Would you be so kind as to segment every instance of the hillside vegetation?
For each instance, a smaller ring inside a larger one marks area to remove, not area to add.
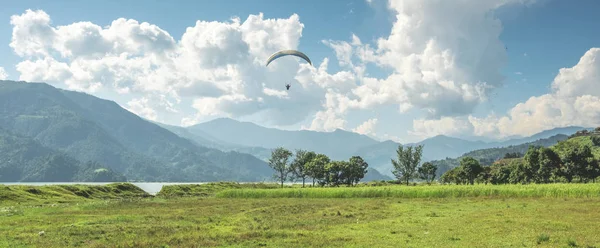
[[[90,161],[84,163],[77,160],[64,153],[46,147],[32,139],[14,134],[4,129],[0,128],[0,182],[67,182],[71,181],[92,182],[117,182],[126,180],[122,174],[115,172],[111,169]]]
[[[150,197],[150,195],[141,189],[130,183],[115,183],[104,185],[60,185],[38,186],[13,185],[7,186],[0,186],[0,205],[21,205],[41,204],[62,203],[88,201],[103,199],[130,199]]]
[[[453,168],[442,175],[441,182],[445,183],[468,184],[480,183],[503,184],[515,184],[571,182],[577,182],[584,183],[595,182],[600,175],[600,127],[593,132],[583,130],[556,144],[548,147],[541,145],[530,145],[524,155],[519,153],[507,153],[504,158],[496,161],[491,165],[487,166],[471,156],[465,156],[460,159],[460,166]]]
[[[46,84],[3,81],[0,85],[0,127],[12,133],[31,139],[40,147],[62,153],[77,161],[63,165],[60,172],[69,175],[78,174],[76,167],[69,165],[89,161],[103,168],[122,174],[129,180],[146,181],[217,181],[224,180],[247,181],[260,181],[269,177],[269,169],[265,162],[248,154],[233,152],[222,152],[218,150],[200,146],[157,125],[144,120],[111,101],[103,100],[87,94],[57,89]],[[16,175],[25,170],[26,164],[37,164],[34,160],[37,156],[20,156],[21,162],[15,163],[10,159],[0,160],[0,168],[11,168],[0,176],[8,178],[7,174],[12,173],[11,180],[16,179],[20,181],[30,178],[34,181],[46,179],[39,176],[32,178],[28,174]],[[5,149],[20,150],[18,146]],[[65,175],[63,179],[76,180]],[[59,169],[49,173],[57,173]]]
[[[536,146],[549,147],[556,144],[560,141],[566,140],[570,137],[561,133],[548,138],[536,140],[532,142],[504,147],[481,149],[468,152],[457,158],[447,158],[443,160],[437,160],[430,162],[438,167],[437,175],[440,176],[451,169],[460,166],[460,160],[465,157],[471,157],[476,159],[483,165],[490,165],[496,161],[503,158],[508,154],[520,154],[520,156],[526,153],[530,146]]]

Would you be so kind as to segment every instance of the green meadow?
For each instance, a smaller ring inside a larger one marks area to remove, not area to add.
[[[579,184],[442,186],[438,185],[402,186],[375,186],[324,188],[307,188],[287,187],[282,189],[270,184],[254,184],[216,183],[214,184],[165,186],[157,196],[152,197],[144,194],[135,186],[128,184],[100,186],[72,186],[66,189],[61,186],[0,186],[0,247],[600,247],[600,184]]]

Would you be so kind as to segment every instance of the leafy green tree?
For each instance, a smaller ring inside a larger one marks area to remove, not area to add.
[[[514,152],[512,153],[506,153],[503,158],[505,159],[514,158],[519,158],[523,156],[524,155],[518,152]]]
[[[308,177],[312,178],[312,184],[313,188],[315,185],[315,181],[318,181],[320,185],[325,185],[327,181],[327,176],[326,165],[331,162],[330,161],[330,160],[326,155],[322,154],[317,154],[313,159],[306,164],[306,169]]]
[[[510,167],[508,166],[504,166],[500,164],[495,164],[491,166],[490,167],[490,183],[495,185],[502,184],[508,184],[511,172]]]
[[[483,168],[477,160],[471,157],[463,157],[460,162],[460,166],[462,171],[464,172],[470,184],[473,185],[474,183],[475,178],[483,171]]]
[[[443,184],[449,184],[455,182],[455,176],[456,178],[455,171],[456,168],[454,168],[447,171],[443,174],[440,177],[440,182]]]
[[[551,178],[552,178],[553,174],[557,174],[560,168],[561,162],[559,155],[550,148],[539,148],[539,167],[537,173],[538,178],[540,182],[545,183],[549,183]]]
[[[579,165],[578,175],[581,182],[587,182],[591,180],[595,180],[599,173],[600,169],[598,166],[598,162],[595,158],[589,145],[583,145],[576,150],[578,155]]]
[[[530,146],[524,157],[524,169],[523,174],[525,183],[533,182],[538,183],[542,181],[538,176],[538,172],[540,168],[540,154],[539,147]]]
[[[484,166],[482,172],[477,176],[476,181],[478,183],[483,183],[487,185],[489,183],[491,183],[491,167],[489,166]]]
[[[346,181],[347,174],[348,170],[347,167],[349,167],[349,162],[345,161],[332,161],[326,165],[327,178],[328,178],[327,182],[331,185],[333,186],[337,186],[341,184]]]
[[[302,180],[302,187],[304,187],[306,178],[309,176],[309,171],[307,170],[307,166],[309,162],[313,160],[316,156],[316,153],[315,153],[311,151],[301,150],[297,150],[295,156],[294,160],[292,161],[291,166],[292,174],[297,178],[303,179]]]
[[[522,161],[518,160],[513,160],[509,165],[510,174],[509,178],[509,182],[512,184],[525,184],[527,179],[527,169],[525,165]]]
[[[368,167],[368,163],[363,160],[360,156],[354,156],[349,159],[347,180],[347,184],[350,186],[354,184],[356,184],[366,175]]]
[[[269,159],[268,163],[271,168],[275,170],[274,178],[280,182],[283,189],[283,183],[287,180],[289,175],[291,171],[291,166],[288,165],[288,159],[292,156],[292,152],[282,147],[277,147],[279,148],[274,149],[271,154],[271,158]]]
[[[424,162],[418,169],[418,173],[420,178],[424,180],[429,184],[433,181],[435,180],[437,167],[433,164],[429,162]]]
[[[587,145],[575,145],[567,148],[567,149],[562,158],[562,165],[560,169],[560,175],[564,177],[570,184],[574,177],[579,177],[580,181],[585,181],[592,178],[588,173],[593,172],[593,168],[597,167],[597,163],[594,158],[591,152],[591,147]]]
[[[418,166],[421,160],[423,145],[421,145],[414,147],[408,146],[405,150],[402,145],[399,145],[397,151],[397,160],[391,159],[394,169],[392,172],[396,178],[400,181],[404,181],[408,185],[410,180],[416,176],[417,165]]]
[[[463,172],[461,167],[455,167],[448,171],[443,174],[440,178],[441,182],[445,184],[448,183],[454,183],[457,185],[466,183],[465,182],[465,177],[464,172]]]

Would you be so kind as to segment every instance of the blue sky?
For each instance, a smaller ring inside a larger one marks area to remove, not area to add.
[[[175,4],[167,1],[27,1],[4,2],[0,12],[0,46],[0,66],[9,74],[8,79],[18,80],[20,75],[15,66],[20,62],[31,58],[18,56],[10,46],[13,27],[10,23],[10,16],[21,15],[28,9],[42,10],[50,16],[53,27],[85,21],[104,27],[120,17],[153,24],[168,32],[178,42],[187,29],[195,25],[196,20],[226,22],[236,15],[243,22],[251,15],[264,14],[264,19],[286,19],[296,13],[304,26],[298,48],[310,56],[316,68],[325,58],[329,58],[328,73],[332,75],[339,71],[348,69],[339,66],[334,49],[322,43],[322,40],[329,40],[350,42],[353,34],[360,38],[362,43],[375,47],[377,38],[388,36],[396,19],[392,10],[388,8],[387,2],[374,0],[370,3],[363,0],[299,1],[278,1],[272,0],[250,1],[179,1]],[[484,117],[492,113],[504,115],[519,103],[525,102],[531,97],[550,93],[550,86],[560,69],[574,67],[586,52],[600,43],[600,35],[598,31],[600,2],[592,0],[569,1],[551,0],[539,0],[531,5],[509,5],[492,11],[501,22],[503,27],[499,39],[507,48],[507,65],[499,69],[506,80],[489,97],[489,102],[480,103],[469,115]],[[340,118],[346,120],[345,129],[351,130],[367,120],[374,118],[378,119],[375,129],[370,135],[382,139],[392,138],[401,141],[412,141],[437,134],[486,136],[483,131],[472,130],[462,133],[429,127],[427,134],[412,135],[409,131],[416,128],[412,120],[428,118],[423,108],[414,108],[404,113],[398,113],[398,104],[384,104],[380,106],[358,109],[343,114]],[[144,95],[140,93],[130,96],[117,94],[108,89],[95,94],[113,100],[125,107],[130,99]],[[390,69],[370,63],[366,65],[366,71],[370,77],[385,79],[390,73]],[[318,109],[312,109],[304,120],[290,125],[270,125],[288,129],[295,129],[310,126]],[[269,113],[255,113],[235,118],[268,125]],[[502,131],[499,126],[494,134],[489,133],[489,138],[513,135],[525,135],[528,131]],[[179,108],[188,115],[194,115],[193,98],[181,101]],[[161,121],[179,125],[179,119],[174,120],[166,113]],[[462,112],[459,116],[449,114],[450,118],[466,118]],[[351,60],[357,64],[358,57]],[[155,109],[160,117],[160,109]],[[584,123],[593,123],[593,119]]]

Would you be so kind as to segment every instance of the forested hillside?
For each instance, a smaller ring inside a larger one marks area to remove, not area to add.
[[[225,153],[218,150],[197,145],[135,115],[111,101],[103,100],[87,94],[57,89],[46,84],[3,81],[0,85],[0,127],[15,133],[32,139],[44,146],[64,153],[80,161],[92,161],[123,174],[130,180],[157,181],[213,181],[226,180],[249,181],[262,180],[269,177],[271,172],[265,162],[250,155],[234,152]]]
[[[490,165],[496,161],[505,157],[506,156],[511,157],[515,155],[522,157],[530,146],[536,146],[549,147],[556,144],[560,141],[568,139],[569,136],[561,134],[557,134],[549,138],[541,139],[531,142],[517,145],[495,148],[481,149],[468,152],[457,158],[447,158],[443,160],[437,160],[430,162],[438,167],[437,175],[440,176],[449,170],[458,166],[462,157],[471,157],[479,161],[483,165]]]
[[[13,134],[4,129],[0,128],[0,182],[58,182],[81,181],[107,182],[110,181],[126,181],[125,177],[118,173],[114,172],[109,168],[104,167],[100,164],[92,162],[83,163],[61,152],[45,147],[32,139],[25,137]]]
[[[582,183],[595,182],[600,175],[600,127],[592,132],[585,130],[580,131],[565,140],[561,140],[557,144],[547,147],[540,145],[530,145],[524,155],[517,153],[508,154],[502,159],[495,161],[492,165],[487,166],[471,156],[463,156],[460,160],[460,166],[455,167],[443,174],[440,179],[441,183],[471,184],[477,183],[506,184],[525,184],[534,183],[539,184],[546,183],[577,182]]]

